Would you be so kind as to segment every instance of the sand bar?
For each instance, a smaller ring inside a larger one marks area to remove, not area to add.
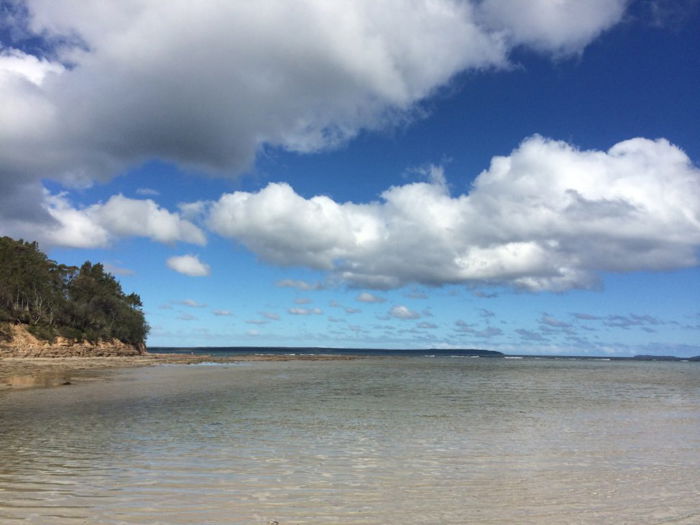
[[[162,354],[151,353],[143,355],[110,357],[60,357],[44,358],[22,357],[0,357],[0,391],[24,388],[66,386],[81,381],[94,380],[100,376],[97,372],[108,369],[153,366],[168,364],[195,364],[205,362],[283,361],[300,360],[312,360],[316,361],[357,359],[357,356],[319,355],[267,355],[253,354],[221,357],[206,355]]]

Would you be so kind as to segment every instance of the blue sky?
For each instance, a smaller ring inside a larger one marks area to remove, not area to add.
[[[641,353],[700,355],[700,144],[697,137],[700,118],[700,2],[660,0],[523,1],[518,0],[383,2],[230,2],[226,5],[116,1],[77,7],[67,0],[0,1],[0,234],[38,240],[54,260],[77,264],[87,259],[104,263],[129,291],[140,293],[151,329],[151,346],[213,346],[259,345],[409,348],[487,348],[516,353],[626,355]]]

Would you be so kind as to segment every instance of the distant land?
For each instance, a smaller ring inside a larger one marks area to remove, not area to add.
[[[636,355],[631,358],[636,360],[651,361],[676,361],[681,360],[696,361],[700,361],[700,356],[696,356],[687,358],[683,358],[675,356],[665,355],[652,355],[645,354],[641,355]]]
[[[422,349],[418,350],[402,349],[396,349],[339,348],[331,347],[261,347],[237,346],[230,347],[149,347],[149,351],[156,353],[192,353],[196,354],[209,353],[249,354],[254,353],[287,354],[326,354],[349,355],[398,355],[411,356],[420,355],[425,356],[429,355],[444,356],[450,355],[455,356],[498,357],[506,357],[502,352],[478,349]]]
[[[627,357],[617,356],[557,355],[523,354],[506,354],[499,351],[480,349],[402,349],[360,348],[312,347],[266,347],[244,346],[220,347],[148,347],[149,352],[158,353],[189,354],[199,355],[224,353],[237,355],[250,354],[295,354],[354,355],[385,356],[448,357],[446,356],[500,358],[526,358],[575,359],[596,359],[654,361],[700,361],[700,356],[686,358],[682,357],[663,355],[650,355],[646,354]]]

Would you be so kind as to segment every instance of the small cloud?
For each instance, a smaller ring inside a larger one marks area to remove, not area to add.
[[[295,288],[300,290],[305,291],[321,290],[325,288],[325,284],[318,282],[312,283],[302,280],[283,279],[277,282],[276,285],[278,287],[284,287]]]
[[[476,336],[483,338],[490,338],[502,335],[503,331],[501,329],[494,327],[488,327],[482,330],[477,330],[472,333]]]
[[[462,320],[457,320],[456,322],[455,320],[456,329],[457,331],[467,333],[473,333],[475,330],[474,325],[466,322]]]
[[[299,305],[308,304],[312,302],[313,301],[309,298],[299,297],[301,298],[298,298],[294,299],[294,303]]]
[[[183,299],[185,300],[175,301],[171,301],[175,304],[177,304],[194,308],[202,308],[208,306],[204,303],[199,303],[199,302],[192,299]]]
[[[576,319],[583,320],[598,320],[603,319],[599,316],[593,315],[585,313],[574,313],[573,315]]]
[[[489,299],[498,297],[498,293],[493,292],[489,293],[481,291],[482,290],[478,290],[473,292],[473,295],[477,297],[482,298]]]
[[[536,342],[546,342],[549,340],[540,333],[524,329],[516,329],[515,332],[524,340]]]
[[[407,320],[417,319],[421,317],[419,313],[411,310],[407,307],[402,305],[398,305],[393,307],[389,312],[390,316],[398,319]]]
[[[431,184],[442,187],[446,187],[447,183],[444,171],[444,165],[429,164],[423,165],[410,167],[405,174],[406,176],[413,175],[417,175],[422,179],[426,180]],[[450,159],[445,159],[446,162],[450,162]]]
[[[200,261],[196,255],[187,255],[170,257],[166,262],[167,266],[173,270],[182,274],[195,277],[210,275],[210,266]]]
[[[232,316],[233,314],[231,311],[227,310],[215,310],[211,313],[216,316]]]
[[[268,323],[268,321],[267,320],[257,319],[251,319],[253,320],[248,320],[244,321],[248,324],[255,325],[263,325]]]
[[[425,322],[420,322],[417,326],[418,328],[427,329],[436,329],[437,327],[437,325],[433,323],[427,322],[423,321]]]
[[[178,204],[179,211],[182,217],[187,220],[194,220],[203,217],[207,209],[208,202],[204,201],[197,201],[193,202],[187,203],[182,203]]]
[[[670,29],[673,31],[680,31],[686,23],[694,18],[697,14],[700,8],[700,4],[695,0],[676,1],[672,0],[651,0],[641,5],[648,11],[644,15],[643,19],[649,23],[652,27],[663,29]]]
[[[180,313],[182,314],[178,315],[177,319],[180,320],[186,321],[197,320],[197,317],[188,313]]]
[[[144,196],[156,196],[160,195],[160,192],[154,189],[150,188],[139,188],[135,190],[136,194]]]
[[[427,299],[428,295],[426,293],[419,291],[415,290],[405,294],[405,297],[413,299]]]
[[[356,298],[357,301],[367,303],[382,303],[386,301],[386,299],[382,297],[366,292],[361,292]]]
[[[158,307],[158,308],[164,310],[171,310],[173,309],[172,305],[168,304],[163,304]]]
[[[287,311],[293,315],[320,315],[323,313],[321,309],[317,308],[310,309],[304,308],[291,308]]]
[[[329,316],[328,319],[329,323],[330,322],[336,323],[347,322],[345,319],[333,317],[334,316]]]
[[[260,334],[261,333],[257,330],[248,330],[246,333],[246,335],[253,337],[259,336]]]
[[[482,318],[486,318],[486,319],[490,318],[495,317],[495,313],[492,311],[485,309],[484,310],[483,308],[479,310],[479,313]]]
[[[540,324],[555,328],[562,328],[564,329],[571,328],[571,325],[568,323],[557,319],[545,313],[540,317],[539,322]]]
[[[280,318],[279,314],[272,312],[260,312],[261,315],[267,319],[272,320],[279,320]]]
[[[482,329],[477,329],[475,325],[466,322],[462,320],[457,320],[455,323],[456,327],[455,330],[462,333],[482,338],[489,338],[502,335],[503,331],[499,328],[488,326]]]
[[[627,316],[621,315],[610,315],[606,317],[603,323],[605,326],[617,328],[628,329],[632,327],[643,327],[656,326],[664,324],[661,320],[649,315],[642,315],[632,314]]]
[[[344,307],[345,312],[349,314],[354,314],[362,312],[360,311],[362,310],[357,308],[351,307]]]
[[[109,263],[103,263],[104,270],[111,274],[123,276],[133,275],[136,273],[132,270],[127,268],[120,267]]]

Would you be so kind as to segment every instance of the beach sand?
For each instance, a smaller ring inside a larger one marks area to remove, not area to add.
[[[76,382],[94,380],[100,377],[99,372],[107,369],[152,366],[167,364],[195,364],[205,362],[219,362],[272,361],[307,360],[321,361],[328,360],[345,360],[358,358],[354,356],[318,355],[259,355],[253,354],[230,357],[220,357],[205,355],[159,354],[150,353],[135,356],[101,357],[64,357],[42,358],[12,357],[0,357],[0,391],[12,389],[67,386]]]

